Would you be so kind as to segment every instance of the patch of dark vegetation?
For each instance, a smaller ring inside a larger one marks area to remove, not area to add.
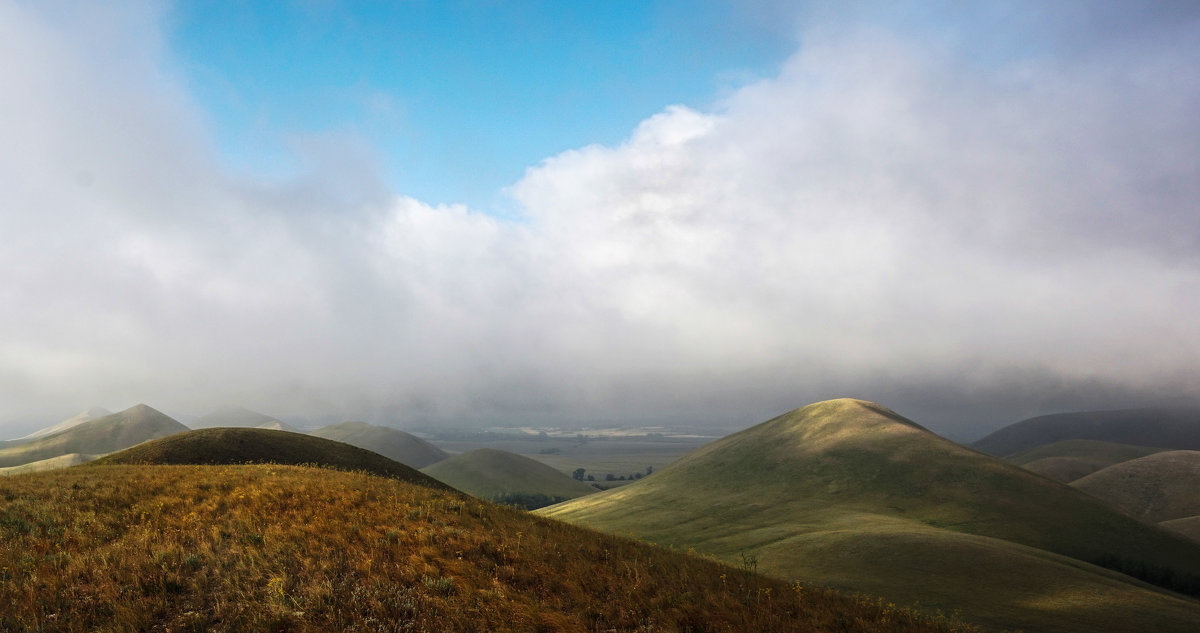
[[[552,505],[568,500],[568,497],[558,496],[552,496],[540,493],[508,493],[494,496],[491,500],[496,503],[524,510],[533,510]]]

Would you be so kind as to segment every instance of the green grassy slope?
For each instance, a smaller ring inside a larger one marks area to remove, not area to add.
[[[89,463],[93,466],[124,464],[163,465],[210,465],[260,463],[316,465],[343,470],[361,471],[430,487],[447,488],[444,484],[410,467],[368,450],[334,441],[302,434],[264,429],[230,428],[215,428],[191,431],[152,441],[112,454]]]
[[[1105,501],[1142,520],[1154,523],[1200,515],[1200,451],[1166,451],[1111,466],[1073,482],[1072,486]]]
[[[506,451],[484,448],[453,456],[420,470],[425,473],[457,489],[483,499],[516,503],[528,507],[536,504],[520,503],[520,498],[543,499],[540,505],[562,501],[597,492],[596,488],[570,478],[554,468],[530,458]]]
[[[1040,446],[1007,458],[1006,461],[1020,465],[1029,470],[1065,483],[1069,482],[1115,464],[1166,450],[1152,447],[1138,446],[1093,440],[1077,440],[1060,441]]]
[[[368,475],[290,466],[102,466],[0,479],[0,618],[2,631],[168,631],[243,632],[408,631],[593,633],[598,632],[933,633],[963,630],[882,605],[750,574],[717,563],[554,522],[450,492]]]
[[[623,488],[570,501],[539,511],[554,518],[684,548],[692,547],[732,562],[751,556],[770,574],[871,592],[893,600],[948,610],[960,609],[967,618],[995,627],[1044,631],[1128,631],[1153,623],[1155,630],[1190,631],[1200,614],[1200,602],[1175,596],[1082,561],[1135,561],[1134,566],[1171,570],[1181,578],[1200,573],[1200,548],[1183,538],[1146,525],[1064,485],[942,439],[879,405],[858,400],[837,400],[810,405],[705,446],[652,475]]]
[[[449,454],[426,441],[411,434],[393,428],[378,426],[356,421],[350,421],[324,427],[311,432],[315,436],[346,443],[377,452],[403,464],[419,469],[447,458]]]
[[[1075,412],[1040,416],[1021,421],[1001,429],[972,444],[973,448],[997,456],[1008,456],[1027,451],[1035,447],[1069,439],[1087,439],[1139,446],[1150,446],[1168,449],[1200,450],[1200,409],[1143,408],[1122,410]]]
[[[140,404],[123,411],[86,422],[54,434],[15,444],[10,442],[0,449],[0,467],[19,465],[72,453],[101,454],[123,449],[147,440],[163,437],[188,430],[186,426],[144,404]]]

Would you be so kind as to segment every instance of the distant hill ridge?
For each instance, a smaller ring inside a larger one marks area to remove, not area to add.
[[[185,425],[144,404],[139,404],[123,411],[87,421],[58,432],[4,447],[0,451],[0,467],[14,466],[74,453],[91,454],[102,454],[120,450],[151,439],[163,437],[189,430]]]
[[[966,618],[996,628],[1070,632],[1148,630],[1193,631],[1200,605],[1081,561],[1100,563],[1149,577],[1165,573],[1200,591],[1200,546],[1136,520],[1076,490],[941,438],[883,406],[860,400],[842,399],[809,405],[704,446],[647,477],[621,488],[583,497],[538,511],[548,516],[598,529],[711,554],[730,562],[752,560],[767,573],[850,589],[943,609],[961,609]],[[1071,606],[1051,600],[1036,603],[1034,596],[1073,596]]]
[[[450,457],[448,453],[424,440],[413,435],[394,428],[374,425],[359,421],[348,421],[318,429],[309,433],[315,436],[346,443],[373,451],[414,468],[423,468]]]
[[[527,457],[506,451],[488,448],[483,448],[453,456],[424,468],[422,472],[434,477],[455,488],[479,498],[516,505],[529,509],[563,501],[594,493],[597,489],[569,477],[549,466]]]
[[[1113,465],[1073,482],[1072,486],[1107,502],[1142,520],[1156,523],[1200,515],[1200,451],[1166,451]]]
[[[1039,446],[1016,455],[1007,457],[1006,461],[1020,465],[1026,469],[1066,483],[1073,481],[1115,464],[1166,450],[1161,448],[1138,446],[1095,440],[1072,439]]]
[[[191,428],[195,429],[223,427],[262,428],[273,427],[286,424],[276,418],[238,406],[223,406],[194,420],[190,424]]]
[[[90,466],[129,464],[156,465],[209,465],[263,463],[322,466],[345,470],[366,472],[428,487],[450,489],[445,484],[410,467],[368,450],[335,441],[303,434],[265,429],[223,427],[188,431],[142,444],[91,462]]]
[[[1079,439],[1094,440],[1167,449],[1200,450],[1200,408],[1149,408],[1061,413],[1034,417],[1004,427],[972,444],[973,448],[1000,457],[1009,456],[1044,445],[1065,440]]]
[[[102,407],[92,407],[54,425],[41,429],[14,441],[23,441],[42,437],[64,431],[89,421],[112,414],[113,413]]]

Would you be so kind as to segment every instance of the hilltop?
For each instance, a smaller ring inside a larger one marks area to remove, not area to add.
[[[1076,440],[1061,441],[1039,446],[1014,456],[1007,457],[1006,461],[1020,465],[1030,471],[1067,483],[1088,475],[1109,466],[1166,450],[1160,448],[1137,446],[1094,440]]]
[[[1155,523],[1200,515],[1200,451],[1166,451],[1113,465],[1074,482],[1072,486],[1105,501],[1142,520]]]
[[[530,458],[506,451],[484,448],[454,456],[422,469],[423,472],[457,489],[479,498],[516,505],[529,509],[552,504],[596,492],[596,488],[570,478],[553,468]]]
[[[0,449],[0,467],[20,465],[73,453],[92,454],[102,454],[120,450],[151,439],[163,437],[189,430],[185,425],[146,405],[140,404],[123,411],[85,422],[56,433],[17,443],[10,442]]]
[[[973,448],[997,456],[1009,456],[1040,446],[1064,440],[1077,439],[1097,440],[1129,445],[1159,447],[1165,449],[1200,450],[1200,409],[1143,408],[1121,410],[1073,412],[1040,416],[1021,421],[1001,429],[972,444]]]
[[[278,465],[234,466],[96,466],[0,479],[0,585],[0,630],[77,631],[93,630],[250,632],[409,631],[592,633],[598,631],[809,633],[947,633],[965,629],[925,619],[892,606],[771,579],[709,561],[544,519],[451,492],[363,474]]]
[[[373,425],[358,421],[351,421],[323,427],[310,433],[315,436],[342,442],[374,451],[406,465],[419,469],[448,458],[449,454],[426,441],[411,434],[392,428]]]
[[[945,440],[878,404],[845,398],[807,406],[708,445],[633,484],[543,509],[539,513],[582,525],[711,554],[728,561],[753,560],[768,574],[868,592],[902,603],[949,610],[961,609],[964,617],[995,628],[1046,631],[1126,631],[1136,629],[1191,631],[1200,615],[1200,602],[1178,597],[1090,563],[1100,563],[1149,577],[1148,569],[1192,589],[1200,571],[1200,547],[1185,539],[1139,522],[1074,489]]]
[[[307,435],[266,429],[222,427],[189,431],[142,444],[91,462],[91,466],[114,465],[222,465],[256,463],[315,465],[343,470],[360,471],[436,488],[445,488],[444,484],[407,466],[373,452],[343,443]]]

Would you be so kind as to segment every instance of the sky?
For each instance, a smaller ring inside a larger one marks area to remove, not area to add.
[[[848,396],[877,401],[942,434],[965,441],[1028,416],[1059,411],[1200,403],[1200,8],[1189,2],[603,2],[92,2],[0,0],[0,437],[16,437],[96,405],[115,411],[142,402],[183,420],[231,403],[297,422],[360,419],[398,426],[668,424],[735,429],[818,400]]]

